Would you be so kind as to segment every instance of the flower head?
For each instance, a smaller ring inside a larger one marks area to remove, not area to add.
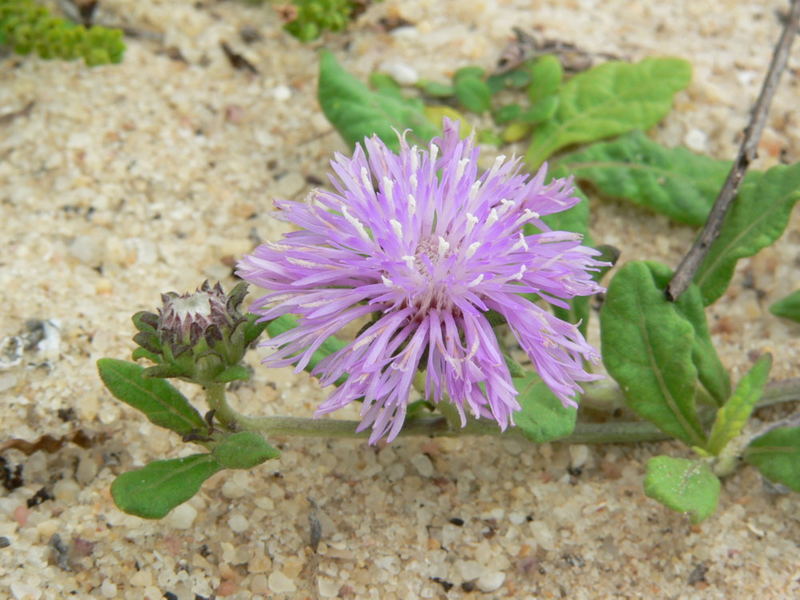
[[[566,307],[565,299],[601,291],[589,273],[602,264],[593,258],[598,252],[582,245],[579,234],[549,230],[540,217],[568,209],[578,202],[569,179],[545,183],[545,167],[532,178],[520,173],[520,162],[499,157],[489,170],[479,175],[473,139],[460,140],[457,124],[445,120],[444,135],[432,141],[427,150],[408,146],[402,135],[399,155],[392,152],[376,137],[364,141],[351,158],[337,154],[332,162],[334,191],[316,190],[306,202],[278,201],[279,217],[301,227],[276,243],[265,243],[240,262],[237,273],[244,279],[270,291],[251,307],[266,321],[288,313],[299,315],[299,325],[268,342],[277,350],[263,362],[273,366],[295,365],[302,370],[325,339],[356,319],[372,318],[349,345],[322,360],[313,371],[325,386],[348,374],[347,380],[318,408],[317,415],[330,412],[363,398],[361,430],[371,426],[371,444],[384,436],[393,439],[401,430],[415,373],[424,368],[426,397],[453,402],[465,424],[466,412],[496,420],[502,429],[513,423],[513,413],[520,408],[507,365],[487,315],[491,310],[501,315],[545,382],[564,404],[573,405],[579,382],[597,378],[583,370],[583,359],[597,360],[596,353],[574,325],[560,320],[522,294],[533,294],[554,305]],[[523,225],[535,225],[537,232],[526,236]]]
[[[213,286],[206,281],[193,293],[179,294],[173,291],[162,295],[162,307],[155,312],[142,311],[133,315],[133,321],[139,332],[133,338],[140,347],[134,354],[135,358],[146,357],[157,364],[145,371],[149,377],[179,377],[204,384],[216,381],[220,376],[224,382],[244,378],[239,364],[250,343],[259,336],[264,327],[255,325],[253,315],[242,315],[239,308],[247,293],[247,284],[242,282],[226,294],[219,283]]]

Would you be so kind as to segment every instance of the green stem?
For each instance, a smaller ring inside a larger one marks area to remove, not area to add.
[[[237,414],[235,421],[240,429],[259,432],[267,436],[283,436],[345,438],[365,438],[369,436],[369,431],[356,432],[359,422],[355,421],[328,419],[316,419],[296,417],[251,417]],[[670,437],[648,422],[615,422],[602,424],[592,423],[577,423],[574,433],[558,442],[591,444],[600,443],[626,443],[664,440]],[[500,436],[510,439],[527,440],[519,428],[511,428],[502,433],[496,423],[486,420],[469,420],[465,427],[452,428],[444,416],[412,418],[404,424],[399,436],[457,437],[466,435],[481,436]]]
[[[323,437],[330,438],[365,438],[369,436],[369,431],[356,432],[359,421],[276,416],[270,417],[252,417],[240,414],[227,403],[224,384],[212,384],[205,387],[208,404],[221,422],[229,428],[253,431],[269,436]],[[646,442],[670,439],[670,437],[649,422],[638,421],[599,423],[578,423],[571,435],[557,441],[564,443],[579,443],[586,444]],[[465,435],[484,436],[500,436],[511,439],[526,439],[521,430],[513,427],[502,432],[493,421],[469,419],[465,427],[452,426],[444,415],[409,419],[402,428],[400,436],[456,437]],[[800,400],[800,378],[770,382],[756,408]],[[581,402],[598,409],[612,410],[624,405],[619,387],[607,384],[595,384],[589,388]]]
[[[205,386],[206,399],[210,409],[214,411],[216,418],[227,427],[231,429],[236,429],[236,426],[241,424],[246,417],[240,414],[229,405],[226,398],[225,388],[225,384],[219,383],[213,383]]]

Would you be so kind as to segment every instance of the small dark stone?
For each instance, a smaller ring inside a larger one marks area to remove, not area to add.
[[[694,585],[701,582],[705,583],[706,581],[705,575],[708,571],[708,567],[702,563],[697,563],[694,567],[688,578],[688,585]]]
[[[448,522],[459,527],[461,527],[465,524],[464,520],[458,517],[454,517],[448,520],[450,521]]]
[[[442,578],[438,577],[431,577],[431,580],[441,585],[445,592],[449,592],[451,588],[452,589],[454,584]]]
[[[239,31],[239,35],[243,42],[249,44],[260,41],[264,38],[257,28],[251,25],[243,25]]]
[[[167,600],[178,600],[178,596],[175,594],[171,592],[168,591],[163,594],[163,598]]]
[[[61,408],[57,410],[57,415],[62,422],[68,422],[74,420],[76,417],[76,413],[73,407],[66,408]]]
[[[207,544],[202,544],[204,545],[201,545],[198,551],[201,556],[205,558],[212,554]]]
[[[11,542],[8,538],[4,536],[0,536],[0,548],[5,548],[9,546],[10,546]]]
[[[26,501],[27,507],[30,508],[37,506],[48,500],[55,498],[45,487],[42,487],[31,497]]]
[[[49,544],[52,550],[53,562],[61,569],[68,572],[73,570],[69,561],[69,554],[68,549],[62,540],[59,534],[55,533],[50,537]]]
[[[24,481],[22,474],[23,467],[21,463],[14,467],[10,467],[6,459],[0,456],[0,481],[5,489],[10,492],[24,485]]]
[[[562,559],[571,567],[581,567],[585,566],[585,562],[583,558],[578,555],[569,553],[562,554]]]
[[[466,581],[461,584],[461,589],[466,592],[471,592],[475,590],[476,586],[475,582],[471,581]]]
[[[566,470],[571,476],[576,477],[580,476],[582,473],[582,468],[578,467],[570,467]]]
[[[528,515],[527,514],[525,518],[526,522],[532,522],[534,519],[533,515],[531,514]]]

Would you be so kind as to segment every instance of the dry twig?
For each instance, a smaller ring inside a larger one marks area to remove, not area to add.
[[[744,131],[744,138],[727,178],[716,200],[702,231],[677,268],[665,292],[668,300],[675,301],[689,286],[714,241],[719,235],[725,217],[732,204],[739,186],[751,162],[755,159],[760,138],[765,125],[767,115],[782,72],[785,68],[792,43],[797,33],[800,16],[800,0],[792,0],[790,12],[784,26],[782,34],[773,54],[772,60],[750,121]]]

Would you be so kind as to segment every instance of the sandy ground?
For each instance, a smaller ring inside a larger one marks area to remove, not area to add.
[[[698,527],[647,499],[640,488],[645,461],[654,454],[686,452],[673,443],[585,448],[480,439],[442,440],[406,439],[376,450],[359,441],[279,440],[283,457],[251,472],[226,472],[212,478],[195,498],[160,522],[144,521],[118,512],[108,495],[109,483],[123,470],[192,450],[110,397],[95,375],[96,358],[130,356],[131,313],[157,305],[161,291],[193,289],[208,277],[232,286],[231,266],[237,257],[285,230],[270,215],[273,197],[301,198],[324,173],[331,153],[345,147],[321,114],[315,98],[317,44],[304,46],[283,33],[272,11],[233,1],[102,0],[100,19],[162,36],[129,40],[124,64],[98,68],[7,55],[0,60],[0,115],[32,105],[27,113],[0,122],[0,337],[25,332],[28,319],[53,319],[60,330],[60,344],[25,355],[24,364],[0,371],[0,440],[83,432],[97,441],[87,449],[68,443],[54,453],[4,453],[8,469],[21,465],[22,486],[0,493],[0,534],[10,544],[0,549],[0,597],[30,600],[56,598],[352,598],[788,598],[800,596],[800,496],[771,493],[753,468],[744,468],[725,482],[718,513]],[[375,68],[411,67],[422,77],[441,80],[465,63],[492,66],[515,24],[538,30],[545,36],[633,60],[652,55],[684,56],[695,64],[694,82],[654,136],[670,145],[683,143],[718,157],[731,157],[780,27],[776,12],[785,2],[482,1],[386,1],[363,14],[349,33],[323,39],[349,69],[362,77]],[[767,305],[795,288],[800,235],[796,217],[779,245],[740,265],[734,286],[708,313],[723,359],[738,377],[760,351],[776,354],[775,378],[799,375],[800,330],[767,314]],[[624,248],[624,259],[653,258],[675,265],[693,232],[626,205],[599,200],[592,205],[594,239]],[[255,379],[234,394],[236,405],[253,414],[309,415],[325,393],[310,377],[261,368],[254,352]],[[779,91],[761,148],[760,167],[800,159],[800,122],[796,109],[799,60],[795,57]],[[257,67],[257,74],[234,69],[219,46],[223,41]],[[308,545],[311,514],[321,522],[323,540],[315,554]],[[380,20],[399,17],[412,25],[388,33]],[[247,25],[259,39],[246,44],[240,32]]]

